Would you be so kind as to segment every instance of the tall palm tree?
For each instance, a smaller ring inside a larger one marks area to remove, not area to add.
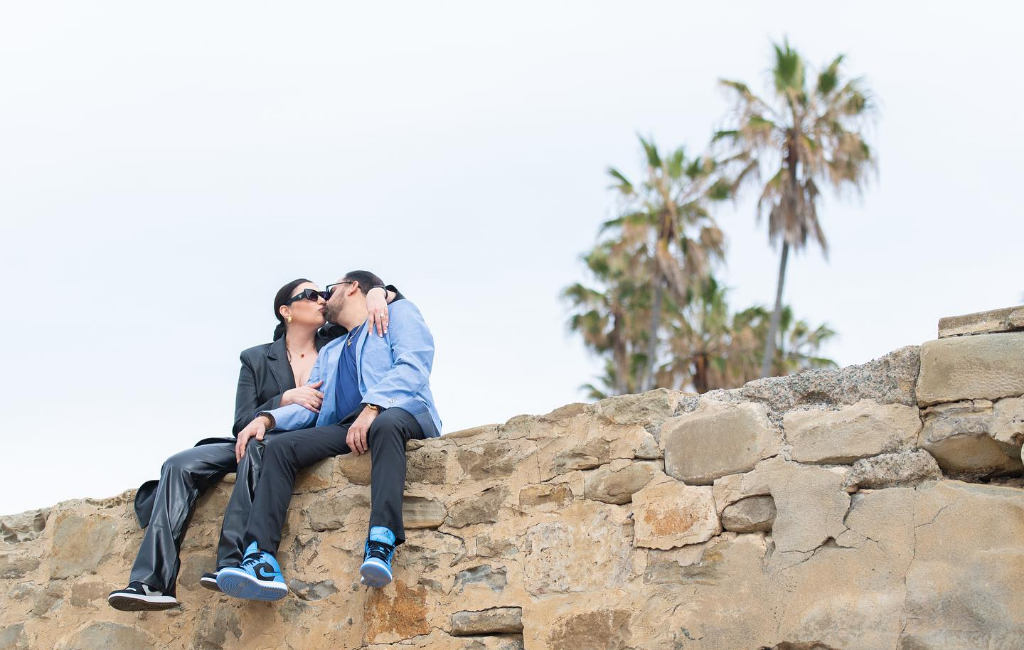
[[[767,215],[770,242],[782,244],[775,303],[762,361],[761,376],[770,375],[782,307],[782,296],[789,249],[801,250],[810,238],[819,244],[827,259],[828,245],[818,218],[817,206],[822,185],[829,184],[838,192],[848,187],[861,191],[875,163],[875,157],[865,140],[863,130],[875,109],[861,79],[845,79],[840,71],[844,56],[840,54],[820,71],[813,83],[808,83],[806,65],[801,56],[785,41],[774,45],[772,96],[768,102],[754,94],[745,83],[720,79],[721,84],[734,99],[736,128],[717,132],[713,141],[729,143],[733,149],[733,158],[747,163],[735,182],[737,187],[760,176],[761,171],[775,170],[763,187],[757,206],[758,220]]]
[[[639,136],[646,163],[646,176],[638,186],[615,168],[609,168],[608,172],[622,200],[622,214],[604,224],[602,231],[633,241],[646,240],[650,262],[650,280],[653,290],[645,364],[639,380],[640,390],[648,390],[654,386],[658,355],[659,333],[663,320],[664,294],[666,290],[679,304],[685,304],[689,294],[709,272],[712,264],[724,257],[724,236],[707,209],[709,201],[728,198],[731,185],[720,178],[717,164],[712,158],[699,156],[688,158],[684,148],[680,147],[663,155],[652,141]]]

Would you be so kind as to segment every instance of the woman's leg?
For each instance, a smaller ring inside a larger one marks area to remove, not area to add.
[[[236,471],[234,443],[226,442],[203,445],[185,450],[170,457],[162,467],[160,480],[155,495],[152,515],[130,575],[129,581],[139,581],[168,595],[173,595],[180,563],[178,553],[198,497],[229,472]]]
[[[244,549],[242,544],[263,463],[266,443],[252,439],[247,446],[245,455],[237,467],[236,482],[224,515],[218,549],[217,568],[240,566]],[[280,434],[268,434],[264,437],[267,442],[275,436]]]

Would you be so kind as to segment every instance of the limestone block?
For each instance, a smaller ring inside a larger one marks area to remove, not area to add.
[[[398,577],[389,586],[379,589],[370,589],[364,605],[364,618],[366,629],[366,641],[373,643],[391,643],[430,633],[431,629],[427,616],[426,588],[422,586],[411,587]]]
[[[631,501],[632,495],[644,487],[656,476],[662,474],[658,463],[644,463],[627,460],[618,460],[600,467],[587,475],[584,484],[584,490],[585,498],[613,504],[625,504]]]
[[[987,400],[973,400],[940,405],[927,409],[924,414],[924,425],[917,444],[933,455],[944,471],[953,476],[968,478],[1017,474],[1024,468],[1019,459],[1024,438],[1024,398],[1005,398],[994,403]]]
[[[293,490],[294,493],[311,492],[315,492],[327,489],[334,485],[333,479],[336,465],[336,461],[332,458],[328,458],[317,463],[302,471],[297,475]]]
[[[792,459],[800,462],[817,463],[850,463],[858,459],[912,447],[922,426],[918,408],[896,404],[879,404],[870,400],[862,400],[853,405],[834,410],[824,411],[819,409],[791,411],[784,415],[783,422],[787,442],[792,446]]]
[[[0,556],[0,579],[4,579],[21,578],[35,570],[39,567],[40,563],[39,559],[24,552],[20,553],[10,550],[5,549]]]
[[[449,526],[455,528],[460,528],[474,524],[487,523],[493,523],[497,521],[498,514],[504,501],[508,495],[508,489],[504,487],[493,487],[483,491],[482,493],[461,499],[452,504],[448,511],[448,515],[445,523]]]
[[[602,400],[595,405],[597,414],[613,423],[629,425],[638,423],[647,426],[655,427],[673,414],[681,398],[693,395],[665,389],[656,389],[645,393],[617,396]]]
[[[0,649],[5,650],[27,650],[29,646],[25,632],[23,623],[18,623],[0,629]]]
[[[915,551],[906,579],[907,627],[901,640],[903,648],[1018,648],[1024,635],[1024,544],[1024,503],[1019,489],[967,484],[944,481],[922,486],[914,509]]]
[[[465,475],[473,479],[494,479],[511,475],[522,461],[527,450],[522,444],[514,444],[507,439],[491,440],[479,440],[473,445],[458,448],[456,459]]]
[[[880,403],[898,403],[910,406],[917,405],[915,390],[920,368],[920,349],[916,346],[907,346],[868,363],[834,370],[815,370],[787,376],[767,378],[753,381],[734,392],[740,398],[768,403],[773,411],[781,412],[811,404],[834,406],[844,404],[853,404],[866,398]]]
[[[926,342],[921,349],[921,369],[917,387],[918,405],[926,406],[943,402],[952,402],[969,399],[994,399],[1024,395],[1024,332],[1014,332],[942,339]]]
[[[407,455],[407,483],[423,483],[435,485],[444,485],[447,481],[447,459],[452,450],[453,445],[446,445],[433,440],[423,441],[421,446],[415,449],[410,448]]]
[[[489,564],[467,568],[457,574],[455,584],[457,589],[461,592],[467,585],[476,584],[482,584],[487,586],[494,592],[502,592],[507,585],[507,570],[503,567],[493,567]]]
[[[844,481],[843,488],[849,491],[860,488],[878,489],[899,486],[911,486],[929,480],[937,480],[942,478],[942,473],[934,458],[927,451],[918,449],[911,451],[905,451],[862,459],[853,464],[851,471]]]
[[[335,457],[335,463],[336,471],[349,482],[358,485],[370,485],[371,481],[371,454],[368,452],[361,455],[350,453]]]
[[[721,532],[721,528],[710,486],[689,486],[677,481],[668,479],[650,484],[632,496],[635,515],[635,545],[648,548],[666,549],[704,542]]]
[[[82,515],[71,512],[57,514],[54,526],[51,555],[51,577],[55,579],[71,577],[76,577],[82,574],[94,572],[113,543],[116,532],[116,525],[113,519],[97,514]]]
[[[431,494],[423,491],[412,491],[405,493],[403,501],[403,526],[408,529],[429,528],[437,528],[443,524],[448,514],[443,503]]]
[[[776,506],[777,514],[772,529],[772,534],[776,549],[772,561],[783,565],[807,559],[803,554],[811,553],[831,538],[836,538],[847,529],[843,522],[850,506],[850,497],[842,486],[850,470],[846,468],[827,468],[812,466],[803,466],[776,457],[759,464],[757,471],[767,483]]]
[[[662,428],[661,444],[665,452],[665,473],[692,485],[710,485],[721,476],[749,471],[761,460],[777,454],[781,445],[781,435],[769,422],[766,409],[762,404],[746,403],[734,404],[702,400],[700,406],[694,411],[665,422]]]
[[[303,601],[317,601],[328,597],[338,592],[333,580],[328,580],[308,583],[293,577],[288,583],[290,591]]]
[[[1016,329],[1024,329],[1024,307],[1010,307],[959,316],[940,318],[938,326],[938,335],[940,339],[948,337],[1012,331]]]
[[[569,485],[562,483],[544,483],[524,486],[519,493],[519,503],[522,508],[547,506],[548,510],[561,508],[573,501],[573,494]]]
[[[722,527],[726,530],[739,533],[770,532],[777,513],[773,498],[769,496],[756,496],[743,499],[725,508],[721,517]]]
[[[103,648],[103,650],[136,650],[155,647],[150,636],[144,631],[133,625],[122,625],[110,622],[98,622],[90,625],[74,635],[70,641],[61,647],[61,650],[82,650],[94,648]]]
[[[555,650],[581,650],[585,649],[624,650],[630,647],[631,634],[629,624],[632,612],[624,609],[606,608],[593,611],[579,611],[566,614],[539,631],[545,637],[543,641],[528,646]]]
[[[353,489],[349,489],[317,500],[304,510],[310,529],[317,532],[340,529],[344,526],[353,510],[361,508],[368,508],[370,504],[368,490],[360,488]]]
[[[497,607],[479,611],[461,611],[452,615],[451,623],[453,636],[487,635],[521,633],[523,628],[521,607]]]
[[[629,513],[625,508],[579,499],[546,521],[532,525],[527,530],[519,556],[523,561],[524,588],[532,595],[578,592],[619,587],[627,582],[632,570],[632,553],[634,526]]]
[[[45,528],[49,512],[49,508],[29,511],[22,513],[0,517],[0,540],[9,543],[16,543],[30,541],[39,537]]]

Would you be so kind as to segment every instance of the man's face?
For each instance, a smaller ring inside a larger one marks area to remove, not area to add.
[[[325,307],[325,315],[328,321],[335,324],[339,323],[339,318],[345,307],[347,296],[347,292],[352,286],[353,282],[342,279],[336,283],[329,286],[331,293]]]

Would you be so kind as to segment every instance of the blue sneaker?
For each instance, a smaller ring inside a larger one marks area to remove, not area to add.
[[[392,581],[393,577],[391,563],[395,546],[395,535],[390,529],[380,526],[370,528],[370,533],[365,545],[364,554],[364,560],[360,568],[361,584],[373,587],[384,587]]]
[[[239,567],[224,568],[217,572],[216,583],[222,592],[233,597],[252,600],[275,601],[285,597],[288,593],[288,588],[283,578],[279,564],[271,554],[259,551],[254,541],[246,550],[243,561]]]

